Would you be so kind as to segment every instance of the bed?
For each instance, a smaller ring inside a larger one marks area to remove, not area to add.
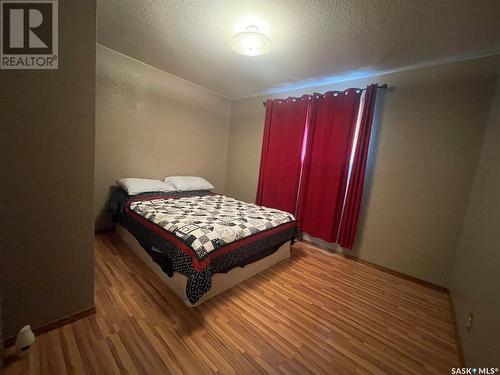
[[[227,196],[206,191],[164,192],[152,192],[129,196],[123,189],[118,189],[113,194],[108,204],[108,209],[117,225],[116,232],[135,253],[189,306],[195,306],[282,260],[289,257],[291,244],[298,235],[297,223],[291,214],[277,210],[243,202]]]

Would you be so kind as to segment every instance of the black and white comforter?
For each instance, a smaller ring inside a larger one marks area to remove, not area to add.
[[[108,206],[114,218],[133,234],[157,264],[170,276],[175,272],[180,272],[188,278],[186,293],[188,300],[193,304],[211,288],[211,276],[215,273],[227,272],[233,268],[254,262],[276,251],[282,244],[295,238],[299,231],[294,217],[289,213],[239,201],[233,198],[204,191],[200,192],[166,193],[150,193],[129,197],[120,189],[113,195]]]
[[[129,205],[131,210],[175,235],[196,252],[199,258],[203,258],[215,249],[241,239],[295,220],[291,214],[278,210],[247,203],[222,195],[206,195],[204,196],[194,196],[175,199],[171,198],[162,198],[133,202]]]

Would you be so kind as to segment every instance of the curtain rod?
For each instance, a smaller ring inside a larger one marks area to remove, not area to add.
[[[380,84],[382,85],[377,85],[377,89],[387,89],[389,85],[385,84]],[[345,90],[335,91],[337,90],[332,90],[327,92],[334,92],[341,93],[345,92]],[[366,88],[353,88],[360,91],[364,91],[368,89]],[[300,97],[290,97],[288,98],[296,99],[300,99]],[[265,101],[262,103],[264,107],[266,105],[266,101]],[[314,93],[313,95],[318,95],[318,93]],[[283,99],[281,100],[285,100],[287,99]]]

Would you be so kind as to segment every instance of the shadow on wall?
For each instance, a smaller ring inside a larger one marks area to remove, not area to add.
[[[114,192],[120,187],[116,186],[110,186],[107,193],[105,202],[105,206],[98,212],[95,221],[95,230],[99,232],[103,232],[110,231],[114,230],[115,224],[112,219],[111,215],[107,211],[107,203],[111,197]]]

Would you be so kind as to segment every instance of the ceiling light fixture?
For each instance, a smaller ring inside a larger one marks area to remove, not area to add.
[[[231,47],[237,52],[249,56],[253,56],[262,55],[266,53],[270,50],[272,44],[270,39],[265,35],[260,32],[258,27],[252,25],[247,27],[245,31],[235,34],[231,39]]]

